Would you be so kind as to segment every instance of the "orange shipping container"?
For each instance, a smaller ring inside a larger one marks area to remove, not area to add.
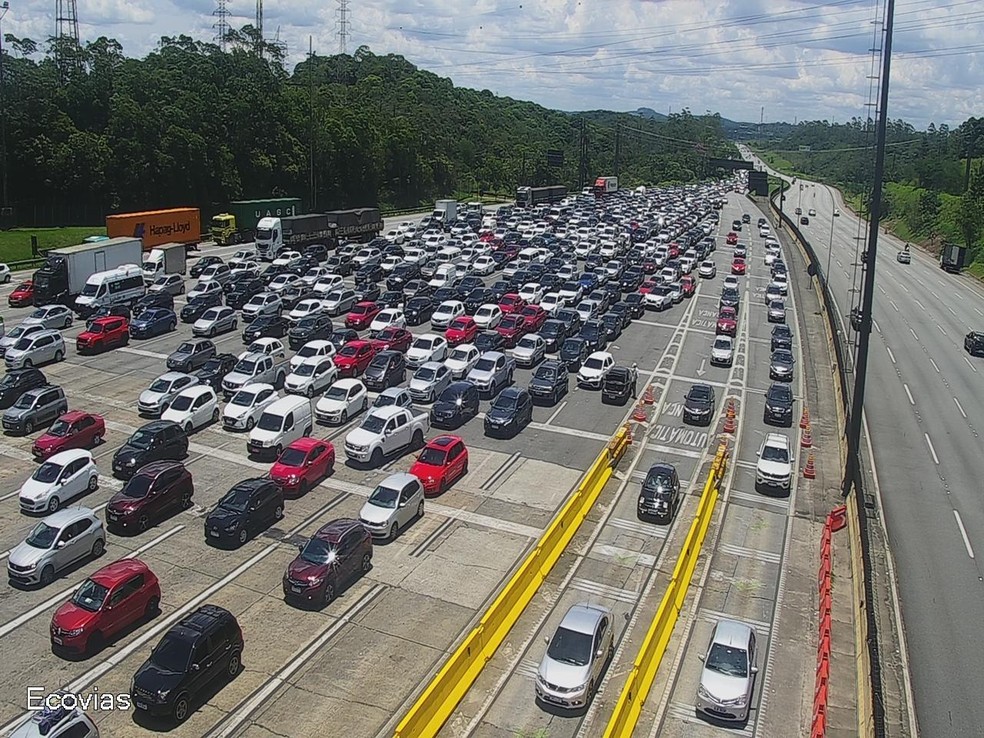
[[[147,251],[162,244],[171,243],[197,244],[201,239],[200,211],[196,208],[175,208],[171,209],[110,215],[106,217],[107,234],[110,238],[121,237],[141,238],[143,251]]]

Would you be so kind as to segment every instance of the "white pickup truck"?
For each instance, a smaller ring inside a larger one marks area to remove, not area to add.
[[[287,364],[284,360],[276,361],[273,355],[257,353],[246,353],[238,361],[231,372],[224,377],[222,383],[223,398],[227,401],[237,392],[248,384],[259,383],[271,385],[275,388],[282,387],[287,374]]]
[[[424,445],[425,435],[430,429],[429,417],[426,412],[416,415],[409,409],[393,405],[370,409],[359,427],[351,431],[345,438],[345,451],[349,459],[375,467],[381,466],[385,458],[404,449],[419,449]]]

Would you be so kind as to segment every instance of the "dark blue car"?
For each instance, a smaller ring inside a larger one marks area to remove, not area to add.
[[[592,272],[583,272],[578,279],[578,283],[582,288],[585,293],[592,291],[597,288],[599,280],[598,275]]]
[[[178,321],[176,313],[172,310],[164,308],[151,308],[145,310],[130,322],[130,334],[132,338],[139,339],[151,338],[174,330]]]

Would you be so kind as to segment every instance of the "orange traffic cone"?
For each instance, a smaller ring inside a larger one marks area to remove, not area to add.
[[[627,422],[624,427],[626,432],[626,440],[630,446],[633,442],[633,425],[631,422]]]
[[[805,430],[810,423],[810,416],[808,407],[804,407],[801,418],[800,423],[800,428]]]
[[[648,418],[647,413],[645,407],[641,401],[637,405],[632,415],[632,420],[642,423],[647,422]]]
[[[648,405],[654,404],[654,394],[653,389],[651,384],[645,390],[643,396],[643,402]]]
[[[812,448],[812,436],[811,427],[808,423],[802,435],[801,442],[801,448]]]
[[[730,398],[727,410],[726,418],[723,429],[727,433],[734,433],[737,428],[735,405],[734,400]]]
[[[814,453],[811,451],[808,456],[806,465],[803,470],[803,476],[807,479],[815,479],[816,475]]]

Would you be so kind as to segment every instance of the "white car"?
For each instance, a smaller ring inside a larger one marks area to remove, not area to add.
[[[374,320],[370,323],[370,335],[374,336],[384,329],[391,326],[402,328],[406,328],[406,320],[403,310],[398,308],[388,308],[379,312]]]
[[[580,301],[576,307],[574,308],[581,320],[582,324],[596,316],[598,312],[599,302],[592,300],[586,299]]]
[[[303,256],[300,252],[292,250],[288,250],[281,253],[273,260],[272,264],[275,266],[284,266],[292,260]]]
[[[427,362],[416,369],[408,384],[408,389],[414,401],[430,403],[435,402],[446,387],[451,383],[452,379],[450,371],[443,363],[433,362]]]
[[[348,422],[349,418],[365,410],[368,406],[368,391],[362,381],[352,378],[347,378],[335,382],[318,401],[315,408],[316,421],[320,424],[343,424]]]
[[[344,286],[344,279],[341,275],[330,273],[320,278],[314,285],[313,291],[323,296],[328,294],[334,290],[338,289]]]
[[[474,344],[462,344],[453,348],[444,363],[451,372],[452,378],[455,380],[463,379],[477,363],[480,357],[480,353]]]
[[[284,274],[280,274],[273,278],[268,285],[268,289],[273,292],[278,293],[290,287],[300,283],[301,279],[296,275],[289,273]]]
[[[709,279],[716,277],[716,266],[715,262],[708,260],[701,262],[698,268],[698,277]]]
[[[218,398],[213,388],[207,385],[195,385],[180,392],[171,402],[168,407],[161,415],[162,420],[175,422],[184,428],[185,432],[189,434],[211,422],[217,422],[220,418],[220,411],[218,405]]]
[[[395,255],[385,256],[380,265],[385,274],[393,271],[399,264],[403,263],[403,258]]]
[[[615,366],[615,360],[611,353],[597,350],[587,357],[578,372],[577,377],[578,387],[600,388],[609,371]]]
[[[539,303],[545,292],[543,287],[537,283],[525,283],[519,291],[519,296],[523,298],[528,303]]]
[[[679,262],[681,271],[685,274],[691,273],[695,264],[695,260],[692,257],[686,256],[681,257]]]
[[[230,267],[234,268],[240,264],[251,261],[256,261],[257,255],[255,251],[251,249],[240,249],[234,253],[232,257],[228,261]]]
[[[378,395],[372,405],[372,408],[379,408],[394,405],[398,407],[411,408],[413,404],[412,398],[407,388],[403,387],[389,387]]]
[[[835,217],[839,217],[840,215],[840,211],[838,208],[834,208],[833,212],[833,216]]]
[[[311,298],[299,301],[295,306],[288,314],[288,319],[293,322],[299,321],[303,318],[320,314],[326,311],[323,302],[319,299]]]
[[[788,291],[788,277],[786,273],[781,272],[774,274],[771,284],[778,287],[782,295],[786,295]]]
[[[397,244],[398,245],[403,243],[405,239],[404,232],[398,229],[392,229],[387,232],[384,237],[388,241],[393,244]]]
[[[722,290],[727,289],[732,289],[740,292],[740,283],[738,277],[733,275],[729,275],[725,277],[722,286]]]
[[[331,357],[322,356],[305,359],[293,369],[291,373],[285,378],[284,385],[285,392],[293,394],[300,394],[312,398],[327,388],[335,382],[338,376],[338,371]]]
[[[454,319],[465,314],[465,308],[463,302],[455,300],[448,300],[441,303],[431,316],[431,326],[435,329],[446,329]]]
[[[557,292],[551,292],[544,295],[539,302],[539,306],[544,309],[547,313],[551,313],[566,306],[566,300]]]
[[[429,361],[444,361],[447,357],[449,345],[444,337],[435,334],[425,333],[415,339],[406,354],[406,363],[411,368],[415,368]]]
[[[187,293],[187,299],[190,301],[200,296],[210,294],[222,294],[222,283],[216,280],[208,281],[203,281],[199,280],[197,284]]]
[[[290,368],[292,372],[306,359],[325,356],[332,357],[336,354],[336,348],[334,344],[327,340],[319,339],[305,343],[290,360]]]
[[[756,467],[756,486],[763,487],[777,487],[784,490],[790,489],[794,459],[791,453],[789,440],[785,435],[778,433],[768,433],[758,452],[758,459]]]
[[[647,308],[660,311],[667,309],[673,305],[672,289],[667,285],[658,285],[652,288],[644,295],[644,301]]]
[[[22,484],[19,493],[20,507],[23,513],[55,513],[62,504],[87,492],[95,491],[98,486],[98,471],[92,455],[89,451],[80,449],[71,449],[54,454],[38,467],[29,479]]]
[[[472,265],[472,273],[481,276],[486,276],[491,274],[495,271],[496,265],[495,261],[490,255],[483,255],[476,258]]]
[[[783,295],[778,285],[774,284],[770,284],[766,289],[765,296],[765,304],[768,305],[775,301],[782,300]]]
[[[232,267],[231,274],[232,281],[248,277],[258,277],[262,269],[257,261],[247,260],[236,264]]]
[[[281,312],[283,303],[279,295],[271,292],[263,292],[255,295],[244,305],[241,311],[244,320],[250,320],[261,315],[277,315]]]
[[[266,407],[281,398],[275,388],[271,385],[263,383],[253,383],[245,386],[236,392],[223,410],[222,422],[225,429],[251,431]]]
[[[0,263],[0,282],[5,284],[11,282],[11,271],[9,267],[6,263]]]
[[[767,247],[765,255],[765,264],[770,267],[780,256],[780,251],[778,247]]]
[[[474,316],[474,320],[479,329],[484,330],[493,330],[500,324],[503,317],[503,313],[499,305],[490,303],[480,305]]]
[[[710,360],[711,365],[726,366],[731,366],[733,361],[734,349],[733,340],[730,336],[722,335],[717,335],[712,346]]]
[[[424,513],[424,488],[422,482],[415,476],[403,472],[392,474],[383,480],[369,496],[359,513],[359,520],[374,538],[393,540],[399,535],[401,531],[422,518]]]
[[[36,325],[49,329],[66,329],[72,326],[74,314],[66,305],[54,304],[37,308],[21,321],[21,325],[25,326]]]
[[[312,287],[322,280],[331,275],[330,270],[326,267],[317,266],[319,267],[311,267],[301,278],[301,280],[304,284]]]
[[[236,358],[241,359],[248,354],[257,354],[269,355],[273,357],[275,362],[286,358],[286,350],[282,342],[278,339],[270,337],[264,337],[254,341]]]
[[[511,355],[516,361],[517,365],[524,367],[533,367],[545,358],[546,350],[546,341],[538,334],[528,334],[519,339],[515,347],[511,351]]]

